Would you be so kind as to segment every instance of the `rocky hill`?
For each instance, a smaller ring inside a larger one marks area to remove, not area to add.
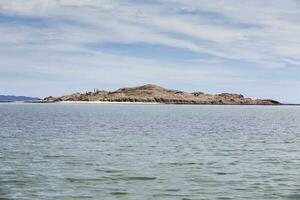
[[[98,90],[93,92],[81,93],[76,93],[59,97],[54,97],[50,96],[45,98],[41,102],[49,103],[65,101],[97,101],[120,102],[148,102],[170,104],[213,104],[248,105],[278,105],[281,103],[275,100],[267,99],[256,99],[246,98],[242,95],[238,94],[224,93],[213,95],[200,92],[192,92],[192,93],[175,90],[168,89],[155,85],[149,84],[143,86],[128,88],[121,88],[117,90],[112,92],[103,90]]]

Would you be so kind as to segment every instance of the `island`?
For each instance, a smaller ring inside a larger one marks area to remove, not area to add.
[[[0,95],[0,103],[6,103],[20,101],[36,101],[40,99],[36,97],[34,97],[21,96],[9,95]]]
[[[150,84],[141,86],[126,88],[121,88],[117,90],[113,91],[99,90],[94,90],[94,92],[78,93],[57,97],[50,96],[38,101],[40,103],[46,103],[69,102],[123,102],[150,103],[173,104],[196,104],[219,105],[281,105],[281,103],[277,101],[270,99],[255,99],[247,98],[240,94],[224,93],[212,95],[213,94],[206,94],[202,92],[186,92],[177,90],[169,89],[164,88],[156,85]]]

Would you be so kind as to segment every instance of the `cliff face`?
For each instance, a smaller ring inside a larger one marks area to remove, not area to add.
[[[42,101],[45,102],[74,101],[103,101],[126,102],[150,102],[170,104],[228,104],[263,105],[276,105],[281,103],[274,100],[266,99],[255,99],[245,98],[243,95],[237,94],[224,93],[215,95],[206,94],[201,92],[195,92],[191,93],[175,90],[166,89],[159,86],[149,84],[143,86],[128,88],[121,88],[117,90],[112,92],[106,91],[99,91],[84,93],[76,93],[60,97],[47,97]]]

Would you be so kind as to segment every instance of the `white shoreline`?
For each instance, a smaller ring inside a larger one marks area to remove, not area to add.
[[[53,103],[69,104],[148,104],[153,105],[151,104],[155,105],[160,104],[162,103],[152,102],[124,102],[108,101],[58,101],[60,102],[55,102]]]

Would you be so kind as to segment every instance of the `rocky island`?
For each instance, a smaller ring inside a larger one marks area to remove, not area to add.
[[[69,102],[134,102],[160,103],[167,104],[200,104],[229,105],[280,105],[281,103],[277,101],[270,99],[257,99],[245,98],[242,94],[223,93],[214,95],[208,94],[201,92],[186,92],[177,90],[169,89],[164,88],[156,85],[149,84],[137,87],[125,88],[121,88],[115,91],[96,90],[93,92],[80,93],[76,93],[59,97],[55,97],[49,96],[40,101],[42,103]]]

